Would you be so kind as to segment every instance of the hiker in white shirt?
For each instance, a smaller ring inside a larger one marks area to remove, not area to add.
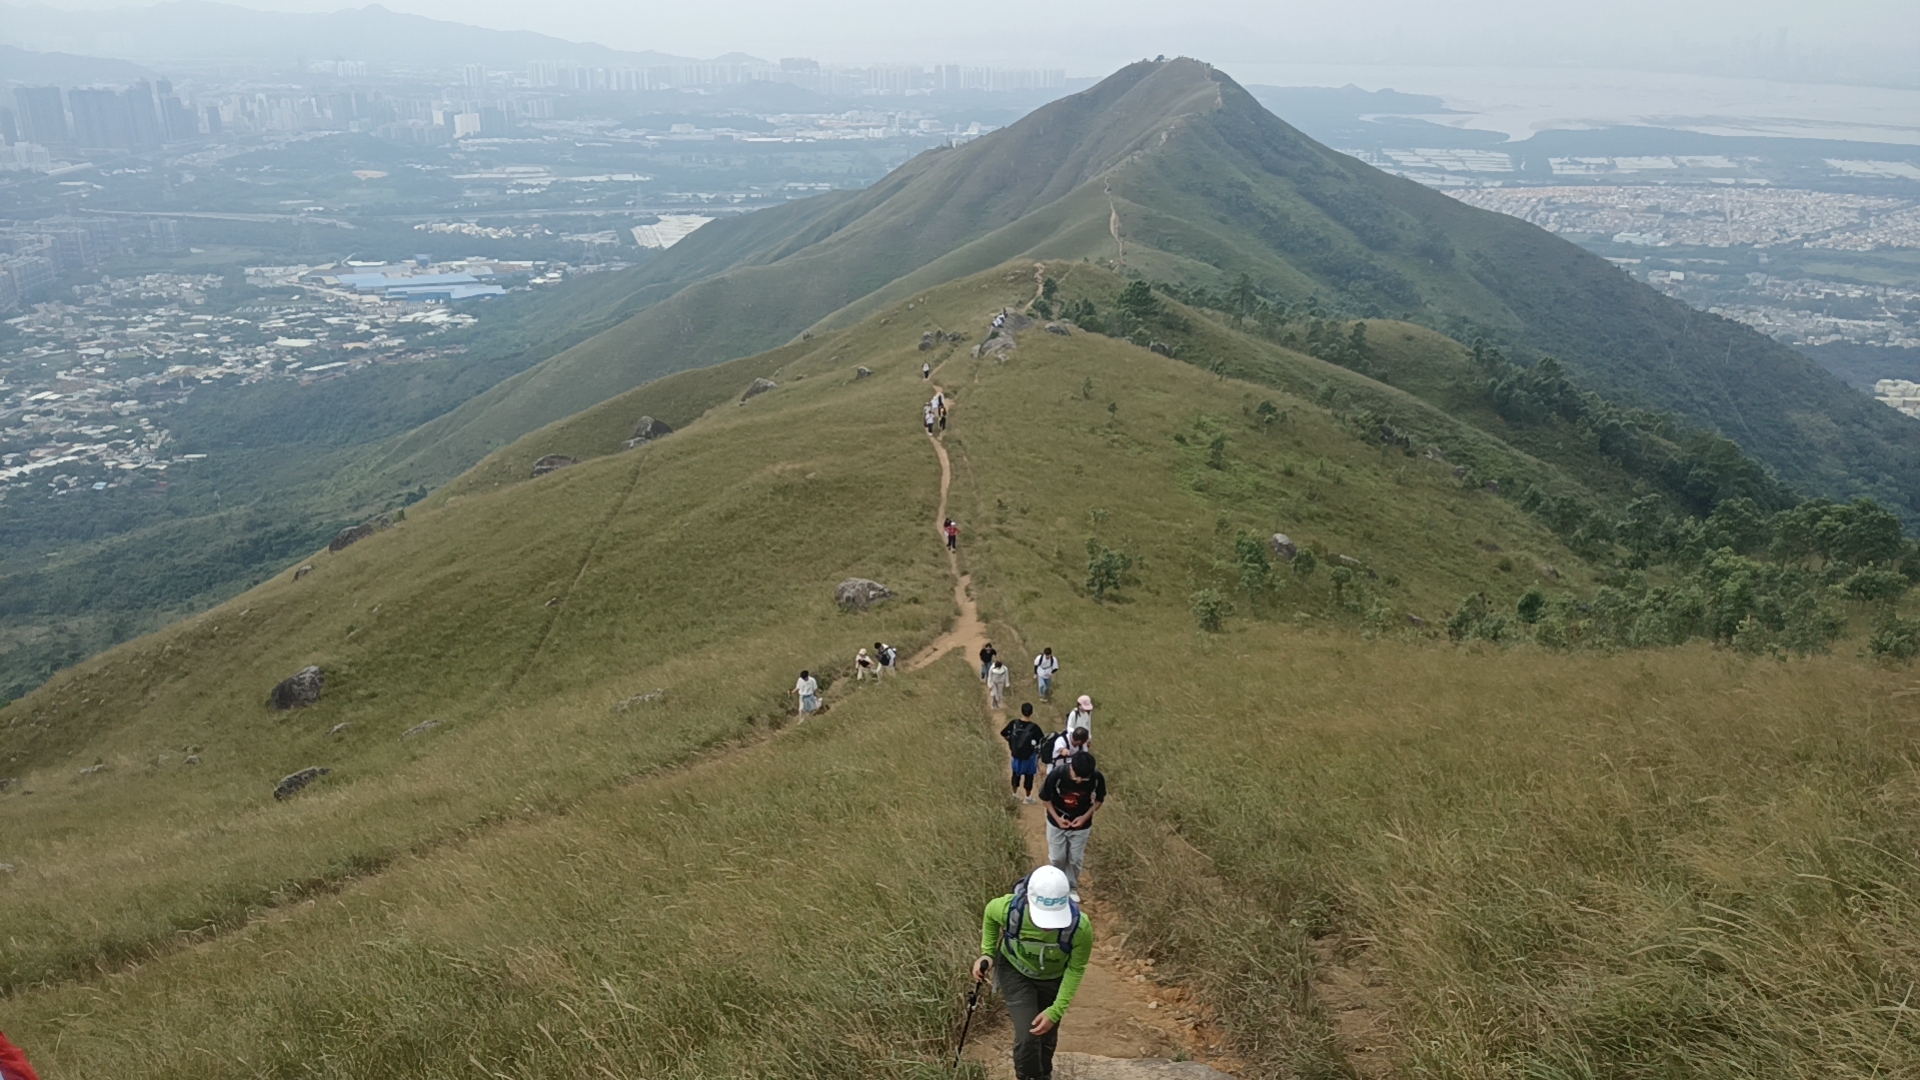
[[[990,691],[991,707],[996,710],[1003,707],[1006,692],[1010,686],[1010,670],[1003,660],[996,657],[988,669],[986,680]]]
[[[1034,668],[1039,694],[1044,701],[1049,698],[1054,677],[1059,668],[1059,663],[1049,646],[1034,658]]]
[[[881,666],[878,660],[869,654],[868,650],[860,648],[855,659],[856,669],[856,681],[863,681],[871,676],[877,681],[881,678]]]
[[[817,680],[811,676],[809,671],[803,670],[791,692],[798,697],[802,721],[817,711],[819,704],[819,688]]]
[[[1090,737],[1090,730],[1093,707],[1092,699],[1086,695],[1081,695],[1078,699],[1076,706],[1066,717],[1064,728],[1068,733],[1081,728],[1088,729]]]

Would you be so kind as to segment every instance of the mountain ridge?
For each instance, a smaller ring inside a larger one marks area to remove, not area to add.
[[[654,297],[635,315],[437,421],[386,458],[407,479],[430,470],[412,455],[429,445],[447,462],[469,464],[525,433],[667,372],[750,354],[803,334],[849,324],[919,290],[1016,258],[1102,261],[1147,278],[1221,287],[1245,275],[1260,293],[1287,308],[1420,322],[1466,343],[1483,337],[1525,364],[1554,355],[1582,382],[1624,403],[1662,409],[1731,438],[1803,490],[1836,498],[1870,495],[1920,521],[1920,423],[1881,407],[1785,346],[1639,285],[1608,262],[1530,224],[1477,209],[1323,147],[1267,111],[1253,96],[1210,65],[1185,59],[1132,64],[1090,89],[1044,106],[1019,122],[960,147],[926,151],[867,191],[792,204],[700,230],[630,279],[636,294]],[[1109,229],[1116,216],[1125,257]]]

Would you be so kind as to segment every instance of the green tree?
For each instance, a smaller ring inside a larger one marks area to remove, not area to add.
[[[1257,599],[1269,589],[1271,583],[1272,567],[1267,555],[1267,544],[1259,537],[1243,533],[1236,537],[1234,544],[1236,566],[1239,573],[1241,590],[1252,600]]]
[[[1537,624],[1546,610],[1547,602],[1544,593],[1536,587],[1528,590],[1519,600],[1516,609],[1517,616],[1526,624]]]
[[[1088,558],[1086,588],[1101,602],[1122,587],[1125,574],[1131,569],[1133,562],[1130,556],[1106,547],[1095,538],[1089,537],[1086,546]]]
[[[1292,561],[1292,573],[1303,581],[1309,580],[1317,569],[1318,561],[1312,550],[1301,548]]]
[[[1233,604],[1215,589],[1203,589],[1191,594],[1192,612],[1200,629],[1207,632],[1219,632],[1223,627],[1224,619],[1233,613]]]
[[[1260,297],[1249,274],[1242,273],[1228,292],[1227,298],[1235,325],[1240,325],[1245,318],[1255,312]]]

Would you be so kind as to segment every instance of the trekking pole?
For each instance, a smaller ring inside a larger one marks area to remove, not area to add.
[[[970,1027],[971,1018],[976,1008],[982,982],[976,979],[968,997],[967,1012],[960,1038],[956,1048],[953,1069],[958,1069],[961,1055]]]

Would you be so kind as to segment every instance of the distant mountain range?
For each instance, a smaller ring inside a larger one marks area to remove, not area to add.
[[[155,73],[138,64],[122,60],[55,52],[41,52],[0,44],[0,84],[73,86],[90,84],[127,82],[154,77]]]
[[[501,31],[395,12],[378,5],[319,14],[263,11],[201,0],[178,1],[112,12],[110,18],[97,11],[65,11],[37,5],[0,5],[0,44],[42,52],[65,52],[153,63],[171,61],[233,61],[287,63],[321,60],[358,60],[415,66],[441,66],[470,63],[517,67],[538,60],[569,61],[599,65],[649,66],[695,62],[691,59],[652,51],[630,52],[523,31]],[[748,58],[736,55],[718,62],[740,62]]]

